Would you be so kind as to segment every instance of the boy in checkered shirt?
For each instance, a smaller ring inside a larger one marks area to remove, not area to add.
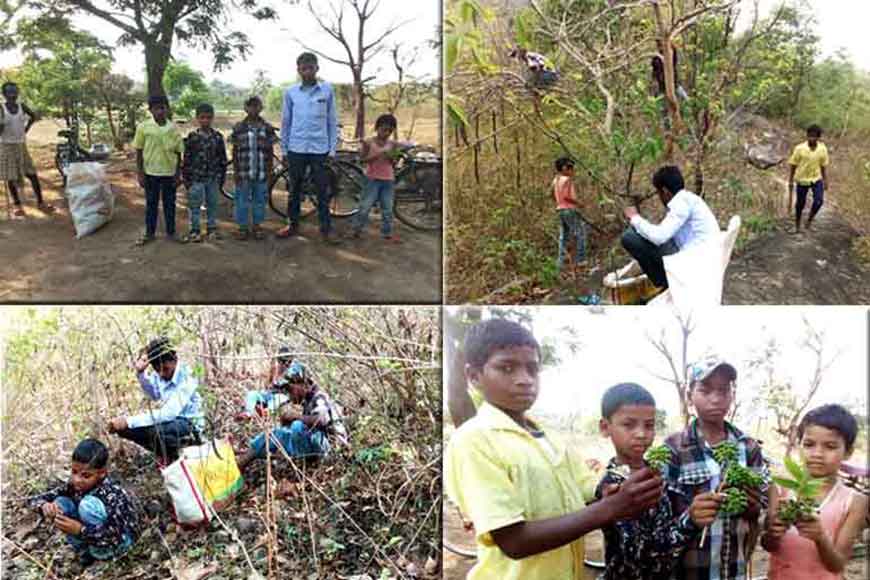
[[[675,571],[677,580],[748,580],[747,565],[760,533],[759,522],[761,512],[767,508],[769,474],[759,443],[732,425],[725,419],[731,410],[737,373],[733,366],[719,358],[711,358],[690,366],[689,397],[698,414],[684,430],[668,437],[665,442],[671,449],[671,460],[662,473],[673,501],[675,513],[685,512],[696,495],[713,492],[721,502],[722,494],[716,493],[721,482],[722,470],[713,457],[713,449],[721,443],[730,442],[737,446],[739,463],[759,473],[765,480],[760,490],[747,490],[748,505],[742,514],[727,515],[719,511],[705,533],[693,538]]]

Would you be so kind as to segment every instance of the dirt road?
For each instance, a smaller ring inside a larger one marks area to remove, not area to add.
[[[792,234],[793,222],[786,220],[781,221],[774,231],[753,241],[738,255],[733,256],[726,274],[723,297],[723,304],[780,304],[853,305],[870,303],[870,270],[859,263],[852,251],[852,244],[859,234],[839,216],[835,206],[827,203],[819,213],[810,231],[803,230],[800,234]]]
[[[35,210],[30,189],[24,191],[27,218],[11,218],[6,199],[0,213],[0,298],[5,302],[252,303],[437,303],[441,294],[441,234],[417,232],[397,222],[396,229],[403,243],[397,244],[381,240],[375,214],[364,237],[332,247],[320,242],[315,215],[302,222],[301,235],[285,241],[271,235],[283,225],[278,216],[268,209],[264,228],[270,233],[265,241],[237,241],[233,239],[232,204],[221,197],[219,230],[225,239],[211,243],[184,245],[162,239],[162,224],[158,228],[158,240],[141,248],[133,246],[144,230],[144,195],[138,187],[130,160],[113,160],[107,171],[117,200],[113,221],[91,235],[76,241],[70,217],[61,196],[59,174],[51,166],[51,151],[44,147],[30,147],[48,199],[59,210],[49,217]],[[187,232],[186,197],[179,191],[176,216],[177,233]],[[337,220],[339,234],[349,226],[346,220]]]

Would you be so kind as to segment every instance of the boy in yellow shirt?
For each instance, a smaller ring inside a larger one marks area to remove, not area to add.
[[[806,129],[807,140],[796,146],[788,161],[790,168],[788,188],[790,192],[796,183],[796,212],[795,233],[799,233],[802,214],[809,190],[813,191],[813,200],[809,216],[806,225],[806,230],[811,230],[811,222],[823,205],[825,189],[829,189],[829,182],[826,170],[829,160],[827,149],[825,145],[819,141],[823,132],[818,125],[813,124]]]
[[[584,535],[613,522],[636,517],[658,503],[663,489],[663,481],[648,468],[642,468],[631,474],[618,491],[587,507],[581,490],[594,484],[594,480],[582,465],[582,461],[569,451],[553,433],[544,431],[525,415],[538,396],[541,348],[531,333],[519,324],[501,319],[489,319],[470,328],[465,340],[466,376],[483,395],[485,400],[475,416],[464,423],[450,438],[444,462],[446,492],[475,526],[478,562],[468,575],[468,579],[517,580],[583,580]]]
[[[152,96],[147,100],[152,119],[139,124],[136,129],[133,145],[137,152],[138,183],[144,188],[146,199],[146,228],[144,236],[136,243],[140,246],[154,240],[158,216],[158,206],[162,198],[167,237],[175,240],[175,208],[177,187],[181,184],[181,157],[184,148],[182,136],[168,116],[169,104],[166,96]]]

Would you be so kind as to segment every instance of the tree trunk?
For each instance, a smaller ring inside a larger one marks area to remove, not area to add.
[[[363,139],[365,136],[365,116],[364,93],[364,89],[362,81],[362,68],[361,65],[354,71],[353,84],[353,101],[355,116],[355,126],[354,139]]]
[[[148,96],[166,96],[162,83],[163,77],[170,57],[171,43],[171,37],[166,47],[166,42],[162,42],[155,40],[150,40],[145,43],[145,54],[148,92]]]
[[[113,141],[114,148],[119,151],[123,149],[124,141],[120,138],[117,124],[112,114],[113,108],[109,100],[106,100],[106,104],[105,108],[107,116],[107,120]]]
[[[86,132],[86,136],[89,148],[93,146],[92,133],[92,122],[88,121],[85,122]]]

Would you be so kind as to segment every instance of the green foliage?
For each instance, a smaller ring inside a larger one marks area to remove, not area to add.
[[[764,478],[754,471],[737,463],[730,463],[725,473],[724,482],[727,487],[736,487],[744,489],[755,488],[760,488],[764,482]]]
[[[824,479],[812,477],[808,470],[787,456],[784,461],[787,470],[792,478],[773,477],[774,482],[783,487],[792,491],[795,496],[780,503],[778,518],[786,524],[791,525],[798,521],[812,517],[818,505],[817,501],[820,490],[825,483]]]
[[[713,447],[712,451],[715,461],[722,467],[726,467],[732,463],[736,463],[739,459],[739,450],[736,444],[730,441],[725,441]]]
[[[748,506],[748,497],[746,493],[743,489],[735,487],[729,487],[723,491],[725,497],[720,508],[722,513],[730,515],[738,515],[744,512]]]
[[[171,61],[168,65],[164,74],[163,85],[171,104],[174,113],[182,117],[194,117],[196,107],[201,104],[212,100],[210,91],[202,73],[194,69],[187,63],[183,61]]]
[[[650,447],[645,453],[643,458],[647,465],[654,471],[661,473],[666,465],[670,462],[671,456],[671,449],[666,445],[660,445],[658,446]]]

